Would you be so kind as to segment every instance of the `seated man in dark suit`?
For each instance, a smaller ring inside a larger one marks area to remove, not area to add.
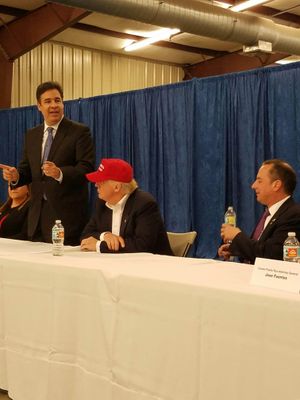
[[[224,223],[221,228],[221,236],[224,242],[220,247],[218,251],[219,256],[227,260],[231,256],[237,256],[244,260],[253,264],[256,257],[283,260],[283,244],[288,235],[288,232],[295,232],[297,237],[300,238],[300,205],[295,203],[292,196],[296,186],[296,174],[293,168],[287,163],[278,159],[264,161],[258,172],[256,179],[252,185],[252,189],[256,192],[257,201],[267,207],[265,211],[252,234],[250,238],[238,228]]]
[[[96,211],[85,228],[82,234],[81,249],[88,251],[97,251],[103,253],[116,253],[147,252],[168,255],[172,255],[172,253],[159,209],[157,203],[150,194],[139,189],[137,183],[133,178],[133,170],[130,164],[123,160],[117,159],[103,159],[97,171],[86,175],[89,181],[94,182],[97,189],[99,198],[96,205]]]

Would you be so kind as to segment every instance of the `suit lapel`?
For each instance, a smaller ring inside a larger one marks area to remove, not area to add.
[[[63,119],[59,125],[58,129],[55,135],[50,151],[48,159],[51,161],[53,160],[55,153],[59,148],[65,137],[68,132],[68,125],[64,117]]]
[[[33,165],[35,165],[40,171],[42,175],[41,167],[40,169],[42,158],[42,146],[44,130],[44,125],[41,125],[37,127],[35,136],[33,136],[33,143],[32,147],[35,149],[32,152]]]
[[[269,233],[272,229],[273,225],[275,224],[277,220],[294,202],[292,198],[289,198],[289,199],[285,201],[277,211],[272,217],[268,224],[264,230],[259,240],[265,240],[266,237],[268,237]]]
[[[122,216],[122,219],[120,229],[120,236],[122,236],[123,238],[125,230],[130,218],[130,216],[132,209],[134,201],[136,191],[134,191],[129,197],[126,202]]]

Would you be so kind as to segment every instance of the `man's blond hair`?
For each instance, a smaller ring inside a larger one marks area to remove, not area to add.
[[[134,190],[138,188],[138,184],[135,179],[132,179],[130,182],[126,183],[122,182],[122,188],[126,194],[131,194]]]

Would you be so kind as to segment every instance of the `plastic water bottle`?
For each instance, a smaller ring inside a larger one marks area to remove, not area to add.
[[[295,232],[288,232],[288,236],[284,243],[283,248],[283,260],[285,261],[298,262],[300,244],[296,236]]]
[[[227,224],[231,225],[235,227],[236,227],[236,214],[234,210],[233,206],[229,206],[224,216],[224,223]],[[235,261],[235,257],[234,256],[230,256],[229,261]],[[232,242],[232,240],[229,240],[225,243],[231,244]]]
[[[224,222],[225,224],[229,224],[235,227],[236,227],[236,214],[233,207],[231,206],[229,206],[224,216]]]
[[[64,228],[62,224],[61,225],[61,220],[56,220],[54,225],[52,229],[52,244],[53,242],[52,252],[54,256],[58,256],[63,255],[64,251]]]

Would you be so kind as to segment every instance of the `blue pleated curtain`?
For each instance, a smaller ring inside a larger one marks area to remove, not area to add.
[[[247,234],[251,231],[262,208],[256,201],[251,186],[259,166],[264,159],[283,158],[293,165],[299,177],[300,137],[300,66],[294,64],[289,66],[261,69],[248,72],[201,79],[142,90],[64,102],[66,117],[80,121],[90,126],[94,138],[98,163],[104,157],[124,158],[133,164],[136,178],[141,188],[151,192],[158,201],[168,230],[175,231],[195,230],[199,233],[193,256],[215,258],[220,241],[220,228],[227,206],[233,205],[237,213],[238,224]],[[16,166],[21,157],[25,130],[41,122],[41,117],[35,106],[0,111],[0,133],[1,137],[0,162]],[[0,185],[1,200],[5,200],[7,186],[2,179]],[[96,193],[91,189],[91,208]],[[299,200],[300,184],[294,197]]]

